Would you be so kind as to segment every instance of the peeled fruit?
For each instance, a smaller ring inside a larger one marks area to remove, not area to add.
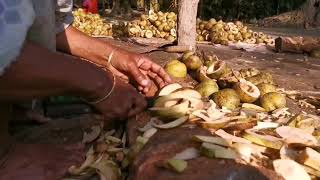
[[[219,105],[221,107],[225,107],[231,110],[233,110],[240,106],[240,98],[236,92],[235,90],[231,89],[223,89],[213,94],[213,99],[217,105]]]
[[[271,92],[262,96],[260,99],[261,106],[268,112],[272,111],[277,109],[286,107],[286,101],[285,96],[279,93],[275,92]]]
[[[170,84],[166,86],[161,89],[158,96],[164,96],[168,95],[177,90],[182,88],[182,87],[181,85],[177,83],[172,83],[174,84]]]
[[[184,62],[187,67],[187,69],[192,70],[196,70],[202,66],[202,62],[199,56],[193,55],[192,55],[188,57]]]
[[[166,66],[165,69],[168,74],[174,77],[181,78],[185,78],[187,75],[187,69],[186,65],[178,60],[174,60],[170,61]]]
[[[186,100],[181,103],[177,105],[169,107],[155,107],[148,109],[153,112],[154,112],[159,116],[164,118],[175,119],[180,118],[184,116],[188,113],[189,109],[189,106],[190,102]]]
[[[210,80],[212,79],[208,77],[206,73],[207,71],[207,67],[205,66],[203,66],[199,68],[196,73],[196,79],[201,82],[203,81]]]
[[[260,91],[261,96],[270,92],[275,92],[277,91],[276,86],[272,85],[273,84],[262,83],[258,85],[257,86]]]
[[[212,95],[214,93],[219,91],[219,88],[215,80],[208,80],[201,82],[196,88],[196,89],[202,96],[203,97],[208,97]]]
[[[235,90],[238,94],[240,98],[241,102],[248,103],[252,103],[256,101],[260,96],[260,92],[258,88],[253,84],[250,82],[243,79],[239,81],[241,82],[236,83],[234,87]]]
[[[208,67],[207,71],[207,75],[211,78],[215,79],[219,79],[225,72],[226,66],[227,66],[225,62],[223,61],[217,61],[217,62],[212,64],[212,65]]]

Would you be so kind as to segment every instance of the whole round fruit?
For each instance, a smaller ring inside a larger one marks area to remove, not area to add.
[[[202,82],[196,87],[196,89],[202,96],[203,97],[208,97],[212,95],[214,93],[218,92],[219,90],[219,88],[215,80],[206,80]]]
[[[235,90],[238,94],[240,98],[241,102],[246,103],[252,103],[256,101],[260,96],[260,92],[258,88],[255,85],[248,81],[242,79],[240,82],[236,83],[234,87]]]
[[[187,75],[187,69],[186,65],[178,60],[174,60],[170,61],[170,62],[166,64],[165,69],[168,74],[174,77],[181,78],[185,78]]]
[[[273,111],[277,109],[286,107],[286,100],[285,96],[277,92],[271,92],[262,96],[260,99],[261,106],[268,112],[269,112]]]
[[[202,65],[203,64],[202,61],[199,56],[194,55],[190,55],[192,56],[189,56],[189,58],[187,58],[184,62],[187,67],[187,69],[191,70],[195,70],[199,69]]]
[[[266,83],[262,83],[258,85],[257,86],[260,91],[261,96],[270,92],[275,92],[277,91],[276,86],[275,86],[271,84]]]
[[[181,60],[183,61],[181,62],[185,62],[190,56],[195,54],[195,52],[191,51],[186,51],[183,55]]]
[[[214,102],[220,107],[226,107],[228,109],[233,110],[240,106],[240,99],[238,95],[235,90],[231,89],[224,89],[217,92],[212,95],[213,97]]]

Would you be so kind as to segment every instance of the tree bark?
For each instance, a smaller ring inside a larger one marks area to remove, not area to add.
[[[117,16],[126,15],[130,15],[132,14],[132,10],[130,2],[130,0],[113,0],[113,7],[111,13],[111,15]]]
[[[320,0],[307,0],[307,1],[302,7],[302,11],[304,15],[304,17],[305,23],[304,21],[305,28],[309,28],[311,26],[320,26]]]
[[[190,46],[193,48],[197,47],[196,46],[196,25],[197,11],[199,0],[180,0],[178,6],[179,6],[178,23],[178,46]]]

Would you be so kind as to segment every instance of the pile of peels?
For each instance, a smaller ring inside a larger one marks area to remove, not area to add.
[[[252,68],[235,71],[215,56],[207,57],[200,56],[201,63],[197,70],[193,69],[185,65],[189,72],[196,72],[199,83],[195,88],[183,87],[179,84],[170,84],[163,88],[156,99],[153,107],[149,109],[154,116],[151,120],[143,129],[145,133],[153,129],[166,129],[175,128],[186,123],[196,124],[211,132],[213,136],[194,136],[193,139],[202,144],[200,149],[187,149],[169,161],[172,169],[181,173],[187,166],[187,160],[203,155],[210,158],[233,159],[237,162],[259,167],[263,166],[273,170],[286,179],[315,179],[320,177],[320,142],[320,117],[308,113],[292,114],[286,106],[286,95],[276,87],[271,74],[263,72]],[[199,56],[194,52],[188,52],[179,60],[175,60],[183,64],[192,56]],[[165,123],[155,123],[160,121]]]

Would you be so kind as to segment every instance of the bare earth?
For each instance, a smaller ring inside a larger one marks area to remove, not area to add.
[[[130,171],[130,177],[135,179],[211,179],[214,177],[218,179],[226,179],[236,177],[236,179],[278,179],[275,174],[267,170],[260,170],[250,167],[223,160],[209,160],[203,157],[192,160],[185,173],[181,175],[159,168],[157,164],[162,160],[173,155],[186,147],[193,147],[197,145],[189,141],[189,137],[195,134],[209,134],[205,130],[198,128],[183,127],[172,130],[162,131],[154,136],[136,159],[133,166]],[[320,59],[311,58],[301,54],[277,54],[269,51],[257,52],[247,52],[239,50],[234,50],[224,47],[214,47],[211,45],[200,44],[198,48],[208,54],[217,54],[220,59],[224,60],[235,69],[254,67],[272,73],[279,86],[289,90],[312,91],[319,92],[320,84]],[[94,123],[94,118],[88,115],[66,119],[54,119],[49,123],[41,126],[33,125],[26,125],[15,129],[14,134],[18,141],[26,143],[75,143],[81,141],[83,130],[89,127]],[[156,50],[156,45],[152,46],[141,46],[131,43],[107,39],[106,41],[135,52],[145,53],[154,59],[153,60],[163,65],[169,60],[177,58],[179,54],[172,54],[161,51],[154,51],[147,53],[152,50]],[[136,128],[144,125],[150,117],[147,113],[143,113],[136,118],[128,121],[127,128],[129,135],[129,142],[133,142],[138,134]],[[289,105],[294,112],[303,110],[313,112],[313,110],[307,109],[301,109],[294,103],[290,101]]]

